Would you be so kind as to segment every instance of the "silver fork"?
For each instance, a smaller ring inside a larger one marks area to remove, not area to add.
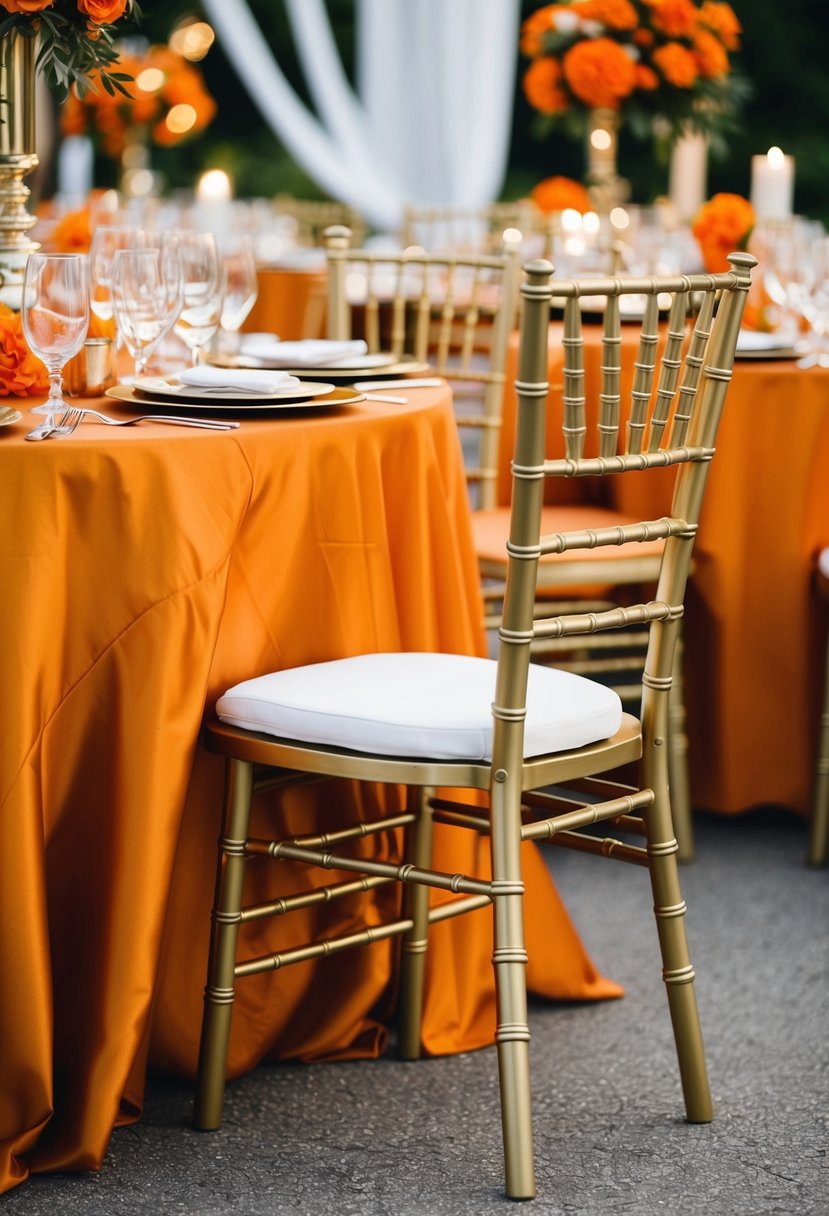
[[[116,419],[90,408],[72,407],[67,411],[67,415],[60,420],[60,424],[55,433],[59,435],[71,434],[85,417],[91,417],[106,425],[121,427],[135,425],[143,421],[149,421],[209,430],[229,430],[238,428],[240,422],[229,420],[199,419],[168,415],[141,415],[126,419]]]

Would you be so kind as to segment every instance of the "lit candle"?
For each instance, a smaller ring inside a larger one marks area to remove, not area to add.
[[[212,232],[220,236],[226,233],[230,226],[232,188],[230,178],[223,170],[215,169],[204,173],[197,184],[196,195],[196,214],[198,226],[203,230]]]
[[[758,220],[785,220],[791,216],[793,210],[794,178],[795,166],[793,157],[784,155],[780,147],[772,147],[765,156],[752,156],[751,190],[751,202]]]

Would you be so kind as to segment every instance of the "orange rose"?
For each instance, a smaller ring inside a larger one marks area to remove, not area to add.
[[[705,0],[700,9],[698,19],[700,24],[715,33],[728,51],[738,51],[740,43],[739,37],[743,28],[730,5],[716,0]]]
[[[540,211],[547,213],[561,211],[567,209],[574,209],[582,213],[593,210],[593,205],[586,188],[573,179],[561,176],[553,176],[542,181],[533,188],[530,196]]]
[[[0,397],[10,396],[45,395],[49,388],[48,374],[43,363],[31,353],[25,341],[20,314],[0,302]]]
[[[126,8],[127,0],[77,0],[79,11],[85,15],[96,25],[107,25],[113,23],[124,14]]]
[[[692,88],[697,80],[698,74],[697,62],[692,52],[677,42],[668,42],[663,46],[656,49],[652,55],[652,61],[667,83],[678,88]]]
[[[671,38],[690,37],[694,32],[698,18],[698,12],[691,0],[644,0],[651,10],[651,21],[654,27]]]
[[[606,38],[599,38],[576,43],[564,56],[562,66],[565,78],[573,93],[588,106],[618,109],[621,100],[632,92],[636,84],[636,73],[633,61],[616,41]]]
[[[638,23],[638,15],[630,0],[582,0],[578,7],[579,16],[583,19],[593,20],[603,25],[607,28],[619,30],[634,30]]]
[[[523,89],[528,102],[536,109],[545,114],[558,114],[568,109],[568,99],[562,87],[562,69],[556,60],[547,56],[542,56],[533,62],[523,78]]]
[[[702,29],[695,33],[693,51],[699,73],[702,77],[709,78],[725,75],[729,70],[729,62],[727,52],[718,38],[706,30]]]
[[[692,231],[700,246],[706,270],[710,273],[717,273],[728,269],[727,254],[745,248],[755,223],[755,213],[750,203],[741,196],[729,193],[719,193],[701,207],[692,226]]]
[[[15,14],[18,13],[32,13],[41,11],[52,6],[55,0],[0,0],[0,3],[7,12]]]

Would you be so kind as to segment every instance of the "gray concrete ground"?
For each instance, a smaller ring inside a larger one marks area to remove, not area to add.
[[[805,869],[805,827],[791,816],[769,812],[733,819],[697,817],[698,861],[682,870],[716,1112],[711,1126],[684,1123],[645,873],[560,850],[547,850],[556,881],[598,965],[627,987],[625,1000],[579,1007],[536,1003],[530,1012],[539,1198],[523,1210],[541,1216],[624,1213],[628,1216],[825,1216],[829,1211],[827,1148],[829,1045],[829,872]],[[316,1066],[264,1066],[231,1086],[223,1131],[206,1135],[189,1130],[191,1086],[181,1081],[151,1077],[142,1122],[115,1132],[101,1172],[36,1178],[0,1200],[1,1216],[102,1216],[167,1212],[206,1216],[278,1214],[288,1216],[491,1216],[511,1210],[501,1194],[501,1150],[494,1051],[404,1065],[395,1060]]]

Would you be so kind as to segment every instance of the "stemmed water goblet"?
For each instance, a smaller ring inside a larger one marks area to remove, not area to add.
[[[177,251],[181,277],[182,303],[174,328],[176,333],[192,351],[194,367],[200,362],[201,352],[217,331],[222,313],[222,266],[214,236],[209,233],[183,231],[177,234]]]
[[[148,361],[173,326],[182,305],[181,276],[177,253],[177,242],[171,238],[160,243],[159,247],[119,250],[114,256],[112,282],[114,308],[119,331],[135,361],[135,377],[143,375]]]
[[[238,332],[251,311],[258,294],[258,280],[252,238],[245,233],[221,244],[223,279],[223,299],[220,323],[221,334],[230,336],[226,345],[233,350],[238,343]]]
[[[49,397],[43,405],[35,407],[32,412],[46,415],[45,426],[55,426],[58,414],[66,408],[62,389],[64,365],[82,349],[89,325],[89,284],[86,258],[78,254],[48,254],[35,252],[29,256],[25,271],[22,299],[22,321],[24,334],[29,348],[47,367],[50,382]]]

